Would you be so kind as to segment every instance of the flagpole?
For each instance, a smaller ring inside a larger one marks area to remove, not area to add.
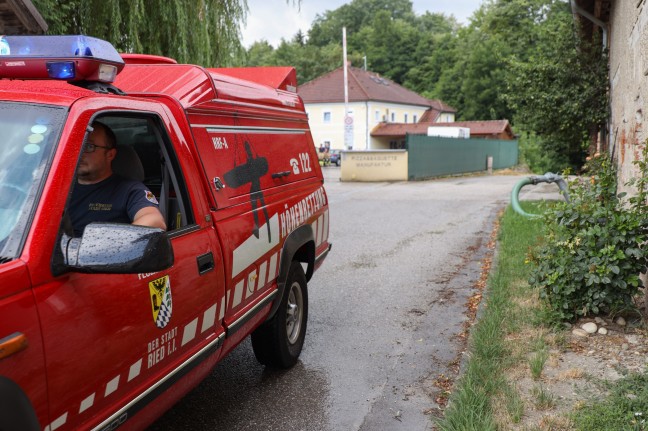
[[[343,27],[343,55],[344,87],[344,127],[345,145],[346,149],[352,149],[353,145],[352,136],[350,136],[352,133],[352,120],[349,116],[348,101],[348,72],[347,49],[346,31],[346,27]]]

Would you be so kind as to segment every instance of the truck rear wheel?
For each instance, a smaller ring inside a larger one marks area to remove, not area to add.
[[[304,272],[299,262],[292,261],[281,303],[275,315],[268,321],[254,331],[251,336],[253,350],[258,361],[263,365],[286,369],[292,367],[297,361],[303,346],[307,324],[308,304],[307,284]]]

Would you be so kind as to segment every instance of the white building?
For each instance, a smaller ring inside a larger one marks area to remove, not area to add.
[[[298,92],[304,101],[309,118],[309,123],[316,147],[324,146],[331,149],[351,149],[356,150],[402,148],[405,140],[387,140],[382,137],[372,136],[372,131],[383,124],[409,124],[422,123],[429,124],[454,122],[456,110],[439,101],[428,99],[372,72],[357,68],[348,67],[348,119],[345,127],[344,69],[340,68],[304,84],[298,87]],[[345,133],[348,134],[348,148],[345,144]]]

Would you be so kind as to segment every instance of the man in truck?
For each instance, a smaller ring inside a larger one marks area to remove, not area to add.
[[[138,181],[128,179],[112,173],[112,163],[117,153],[115,133],[108,126],[96,120],[92,125],[92,130],[83,146],[83,151],[77,171],[77,182],[75,186],[70,204],[69,213],[75,236],[81,236],[86,225],[94,221],[121,223],[130,223],[137,225],[166,229],[166,224],[162,215],[158,208],[158,202],[154,195],[145,185]]]

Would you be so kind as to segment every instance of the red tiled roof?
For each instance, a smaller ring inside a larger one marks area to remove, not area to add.
[[[407,134],[427,134],[427,128],[431,126],[438,127],[465,127],[470,129],[471,136],[486,136],[497,135],[505,133],[512,137],[514,136],[509,124],[508,120],[472,121],[447,122],[441,123],[422,122],[423,117],[419,123],[382,123],[375,127],[371,133],[372,137],[381,137],[404,136]]]
[[[419,123],[434,123],[442,111],[432,108],[424,112],[424,113],[419,120]]]
[[[381,123],[373,129],[370,136],[377,137],[405,136],[407,134],[427,134],[427,129],[433,124],[429,123]]]
[[[348,98],[349,102],[368,101],[378,101],[402,104],[430,107],[443,112],[456,112],[456,110],[440,101],[428,99],[391,81],[372,72],[353,67],[348,67]],[[306,104],[313,103],[344,102],[344,71],[342,67],[321,76],[298,87],[298,93]]]

